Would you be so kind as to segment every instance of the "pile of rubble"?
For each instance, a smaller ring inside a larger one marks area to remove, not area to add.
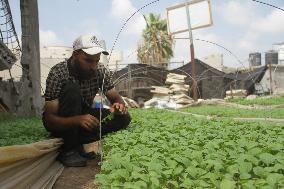
[[[150,91],[153,93],[153,98],[148,101],[144,103],[144,107],[147,108],[153,107],[162,108],[178,109],[179,108],[185,107],[185,106],[194,102],[193,99],[188,96],[189,87],[190,86],[185,84],[185,80],[186,76],[177,74],[169,73],[165,82],[166,86],[152,86],[153,90]]]

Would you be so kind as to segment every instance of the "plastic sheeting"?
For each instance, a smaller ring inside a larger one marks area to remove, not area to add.
[[[56,180],[63,170],[64,169],[63,165],[59,163],[55,160],[58,153],[57,150],[62,143],[62,139],[52,139],[25,145],[18,145],[2,147],[0,149],[0,188],[3,189],[51,189]]]

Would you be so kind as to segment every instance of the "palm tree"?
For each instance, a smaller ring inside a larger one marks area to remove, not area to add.
[[[167,32],[167,23],[165,19],[161,20],[160,15],[156,15],[152,13],[150,13],[148,17],[144,16],[144,18],[147,24],[146,27],[147,28],[143,30],[143,40],[142,44],[138,45],[137,55],[139,63],[155,64],[164,63],[168,63],[171,57],[173,57],[173,53],[172,46],[173,41],[171,37]]]

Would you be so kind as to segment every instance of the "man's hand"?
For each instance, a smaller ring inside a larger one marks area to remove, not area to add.
[[[114,88],[112,89],[108,91],[107,91],[106,95],[108,99],[112,104],[111,109],[110,107],[110,112],[116,114],[126,114],[128,113],[128,109],[125,105],[123,100],[117,91]]]
[[[90,131],[94,128],[99,125],[99,120],[95,117],[89,114],[85,114],[87,115],[83,115],[77,116],[78,120],[78,125],[79,125],[83,128],[89,131]]]
[[[124,104],[120,103],[114,103],[110,109],[111,114],[112,113],[119,114],[127,114],[128,110],[128,109]]]

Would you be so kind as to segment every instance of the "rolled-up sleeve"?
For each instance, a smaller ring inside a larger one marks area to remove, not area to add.
[[[46,88],[44,96],[46,101],[50,101],[56,99],[60,98],[59,97],[62,86],[62,82],[57,76],[56,72],[52,69],[51,69],[46,80]]]

